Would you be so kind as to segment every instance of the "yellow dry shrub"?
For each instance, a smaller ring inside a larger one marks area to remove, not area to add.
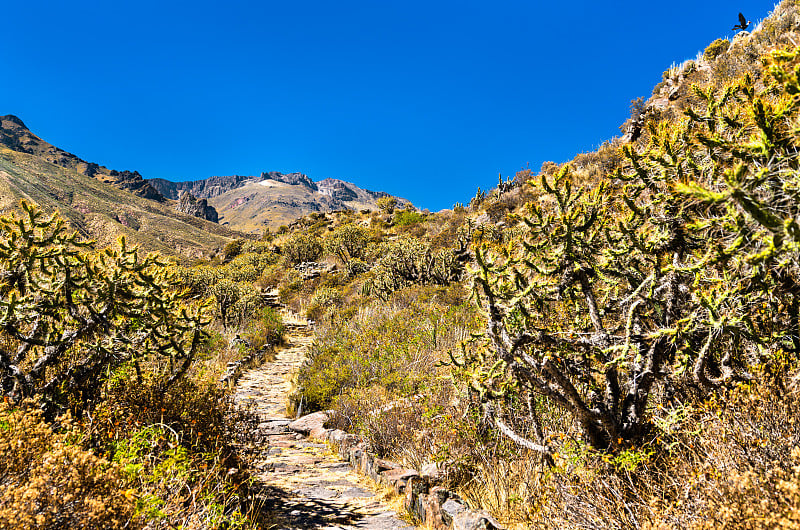
[[[706,512],[698,523],[691,526],[693,530],[729,529],[752,530],[764,530],[771,529],[794,530],[800,529],[800,448],[796,447],[792,449],[791,458],[794,465],[790,469],[774,468],[762,474],[749,471],[742,473],[734,472],[720,484],[720,494],[709,500]]]
[[[0,528],[79,528],[86,529],[119,528],[130,522],[133,513],[132,492],[125,490],[124,483],[116,466],[77,445],[70,443],[70,439],[76,437],[77,430],[68,417],[62,421],[58,432],[44,422],[40,411],[29,404],[14,408],[0,405]]]

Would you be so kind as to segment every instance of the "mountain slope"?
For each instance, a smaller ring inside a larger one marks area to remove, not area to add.
[[[163,202],[165,198],[159,193],[137,172],[112,170],[94,163],[88,162],[71,153],[65,151],[52,145],[35,135],[27,128],[22,120],[13,115],[0,116],[0,144],[14,151],[33,155],[61,167],[74,170],[79,173],[130,191],[142,197]]]
[[[237,234],[216,224],[177,212],[168,204],[144,198],[76,171],[52,163],[34,154],[15,151],[0,145],[0,210],[4,213],[16,208],[20,199],[28,199],[48,211],[58,210],[72,226],[86,236],[97,240],[99,246],[109,245],[121,234],[147,251],[157,251],[165,255],[186,259],[212,256]]]
[[[220,224],[226,224],[235,229],[250,232],[262,231],[265,227],[276,228],[312,212],[344,210],[377,209],[376,199],[390,195],[384,192],[376,192],[363,189],[351,183],[330,178],[315,182],[302,173],[263,172],[260,176],[217,176],[198,181],[172,182],[162,179],[152,179],[148,181],[164,196],[171,199],[177,199],[181,193],[187,191],[196,197],[207,199],[209,204],[217,210]],[[400,198],[398,202],[401,206],[409,202]]]

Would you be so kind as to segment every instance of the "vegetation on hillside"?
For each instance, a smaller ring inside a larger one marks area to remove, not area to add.
[[[335,427],[363,435],[375,453],[419,469],[435,467],[447,485],[512,528],[796,528],[800,523],[800,363],[800,209],[797,153],[800,141],[800,48],[790,44],[800,25],[796,4],[785,0],[754,34],[714,43],[695,61],[670,71],[652,99],[631,105],[636,134],[612,141],[565,164],[545,163],[538,173],[527,169],[464,205],[432,215],[382,199],[378,211],[314,213],[257,240],[231,240],[219,256],[180,267],[141,257],[124,242],[100,251],[27,203],[23,215],[0,220],[0,328],[0,366],[5,404],[0,411],[0,446],[8,457],[0,465],[0,522],[16,517],[27,525],[120,526],[259,527],[271,516],[260,512],[234,447],[246,434],[246,411],[233,411],[218,380],[227,361],[280,342],[283,329],[279,316],[265,305],[265,291],[277,292],[284,304],[313,321],[316,333],[309,360],[296,377],[291,406],[307,412],[331,408]]]
[[[97,251],[91,242],[68,230],[63,220],[23,201],[20,214],[0,219],[0,330],[0,381],[5,402],[0,409],[0,444],[4,457],[0,466],[0,526],[34,528],[198,527],[258,527],[270,521],[270,514],[260,513],[233,444],[246,441],[248,431],[234,431],[232,416],[240,416],[240,425],[248,425],[247,413],[234,411],[218,380],[228,362],[246,354],[248,348],[267,349],[281,340],[282,326],[278,314],[256,302],[236,300],[228,311],[214,318],[215,298],[187,287],[182,273],[153,255],[143,258],[121,238],[116,246]],[[245,290],[249,263],[237,263],[235,268],[214,269],[214,275]],[[229,347],[220,331],[234,322],[250,343]]]

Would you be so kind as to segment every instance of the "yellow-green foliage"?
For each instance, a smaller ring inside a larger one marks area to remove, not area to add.
[[[322,316],[326,310],[340,306],[342,302],[342,294],[340,290],[334,287],[321,286],[320,288],[316,289],[310,301],[306,314],[309,319],[316,320]]]
[[[251,283],[257,280],[267,267],[277,262],[278,256],[270,252],[243,252],[220,269],[221,274],[230,279],[237,282],[247,282]]]
[[[446,352],[474,331],[477,325],[477,315],[471,306],[464,302],[464,293],[458,288],[417,286],[398,293],[388,302],[373,301],[356,311],[346,311],[321,323],[308,365],[302,368],[298,380],[305,408],[311,410],[333,407],[337,412],[336,422],[340,427],[362,432],[370,442],[372,449],[384,455],[398,455],[398,451],[411,462],[419,464],[433,457],[431,450],[438,457],[455,454],[453,440],[472,431],[472,427],[461,423],[464,407],[451,399],[458,391],[437,363],[446,358]],[[455,424],[460,424],[458,434],[452,430]]]
[[[74,233],[70,233],[58,216],[47,217],[36,207],[23,202],[24,215],[0,218],[0,269],[5,272],[0,280],[0,322],[3,344],[0,354],[0,376],[4,395],[14,401],[35,396],[44,401],[52,414],[58,407],[71,406],[74,411],[91,405],[109,374],[124,363],[157,362],[153,367],[166,387],[175,382],[190,366],[209,320],[206,305],[187,304],[182,292],[175,289],[176,280],[154,255],[139,260],[137,251],[121,239],[117,247],[95,252]]]
[[[217,315],[225,328],[231,325],[241,325],[257,309],[263,306],[263,299],[259,290],[250,283],[244,282],[237,282],[228,278],[223,278],[209,288],[209,293],[216,302]]]
[[[290,265],[299,264],[299,263],[316,261],[323,254],[323,249],[322,245],[317,237],[301,232],[296,232],[289,237],[281,246],[281,250],[284,257]]]
[[[282,342],[285,330],[280,314],[274,308],[263,308],[255,313],[247,325],[242,336],[249,344],[251,349],[256,351],[261,350],[267,347],[274,346]]]
[[[708,46],[703,53],[703,57],[706,61],[710,61],[714,60],[718,56],[725,52],[730,46],[730,42],[726,39],[717,39]]]
[[[481,393],[499,430],[522,445],[548,454],[558,445],[547,441],[563,426],[551,422],[546,412],[558,408],[571,415],[581,427],[584,441],[594,447],[615,452],[626,446],[644,443],[654,434],[649,422],[652,408],[668,389],[691,385],[708,394],[750,377],[753,368],[783,348],[800,351],[798,250],[800,243],[796,122],[800,108],[796,53],[774,53],[767,64],[775,83],[759,90],[748,76],[718,92],[696,89],[698,102],[680,123],[667,122],[651,127],[649,146],[626,146],[627,167],[595,187],[579,186],[566,166],[551,179],[543,175],[538,183],[541,199],[526,208],[524,236],[501,248],[490,242],[478,249],[475,287],[486,312],[488,332],[483,343],[465,351],[466,373],[475,389]],[[514,396],[526,404],[527,421],[502,405]],[[516,431],[505,418],[510,412],[519,418]],[[519,436],[519,429],[532,433],[529,438]]]
[[[394,241],[383,244],[379,251],[380,257],[375,265],[373,277],[370,283],[370,288],[375,295],[385,300],[392,293],[414,284],[427,285],[447,285],[460,279],[463,268],[456,258],[453,248],[445,248],[432,251],[431,246],[416,238],[408,236],[403,236]]]
[[[376,204],[380,210],[388,214],[393,214],[394,210],[397,205],[397,198],[390,196],[381,197],[376,200]]]
[[[333,232],[325,241],[325,251],[336,256],[346,265],[353,260],[362,260],[366,257],[367,246],[370,240],[370,236],[368,230],[362,227],[352,223],[348,223],[339,226]]]
[[[397,226],[405,226],[414,225],[422,222],[425,220],[425,216],[418,212],[410,210],[404,210],[397,212],[394,216],[393,223]]]

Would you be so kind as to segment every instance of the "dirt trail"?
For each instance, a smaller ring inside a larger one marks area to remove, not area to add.
[[[238,405],[252,405],[260,418],[259,428],[262,442],[253,449],[254,475],[265,487],[267,509],[273,510],[281,521],[279,528],[290,530],[299,529],[362,529],[389,530],[413,528],[399,519],[361,477],[351,470],[350,466],[328,450],[325,444],[315,443],[303,436],[288,430],[287,426],[293,418],[287,418],[286,403],[290,387],[290,379],[305,359],[308,347],[313,339],[311,330],[307,323],[290,313],[283,311],[288,330],[286,347],[278,351],[274,361],[244,372],[235,386],[234,399]]]

